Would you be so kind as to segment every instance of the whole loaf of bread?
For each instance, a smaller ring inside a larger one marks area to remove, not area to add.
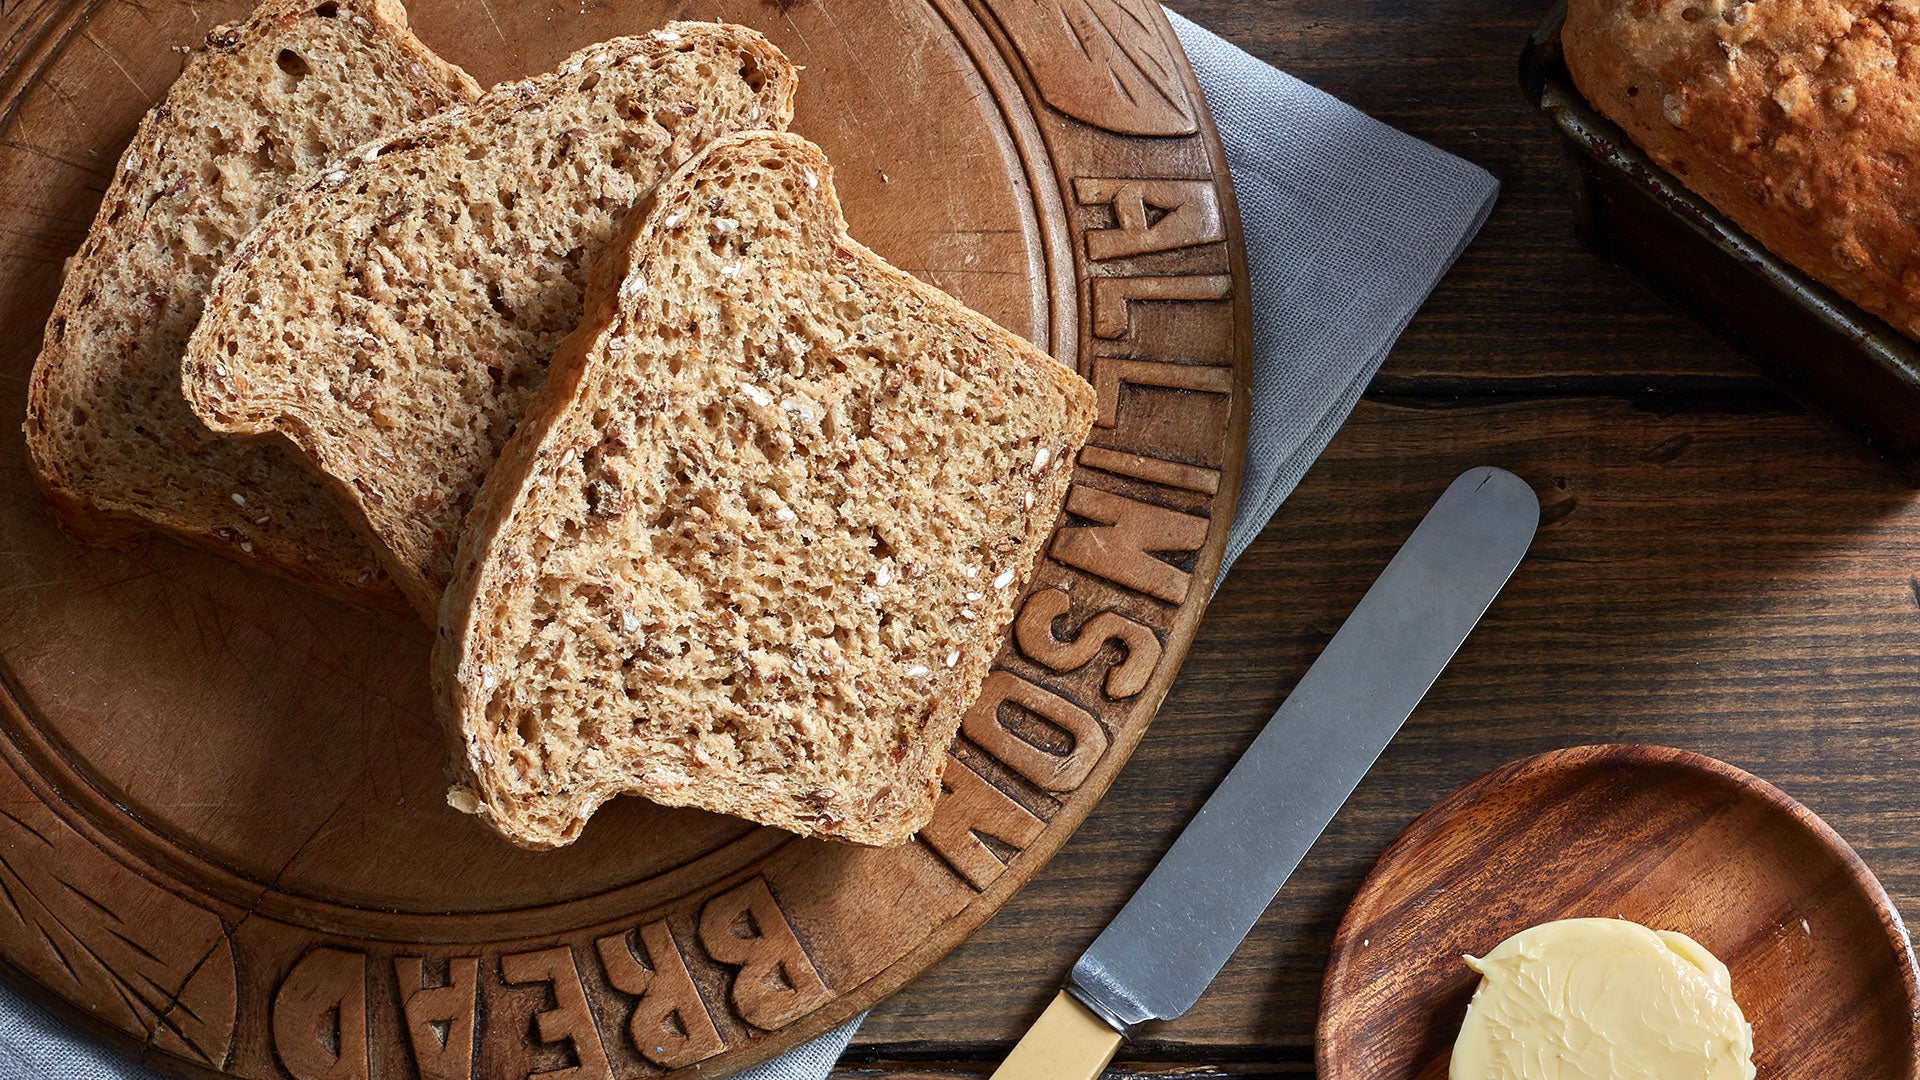
[[[1903,0],[1570,0],[1561,43],[1576,85],[1597,109],[1621,125],[1644,151],[1765,246],[1911,337],[1920,336],[1920,186],[1911,177],[1920,160],[1920,7]]]

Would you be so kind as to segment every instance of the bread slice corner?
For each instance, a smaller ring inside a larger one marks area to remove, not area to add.
[[[635,202],[713,139],[743,128],[784,127],[791,117],[797,71],[763,35],[742,26],[678,21],[645,35],[614,39],[581,49],[551,72],[495,88],[470,108],[448,112],[365,148],[295,193],[254,231],[221,274],[182,365],[182,389],[197,414],[215,431],[281,444],[308,466],[380,547],[385,566],[421,614],[434,618],[470,500],[541,381],[552,350],[580,321],[589,270]]]
[[[1083,379],[1027,342],[893,266],[848,237],[824,154],[798,136],[755,132],[720,140],[662,186],[596,268],[586,322],[561,346],[543,387],[477,498],[444,606],[434,660],[435,695],[458,748],[450,801],[523,847],[552,848],[573,842],[597,807],[620,794],[736,815],[805,835],[880,846],[904,842],[931,817],[944,759],[965,708],[978,696],[1025,583],[1061,511],[1075,458],[1094,421],[1094,394]]]
[[[51,311],[29,384],[25,431],[30,469],[62,531],[85,543],[122,548],[156,531],[369,607],[405,610],[375,554],[314,481],[280,451],[219,438],[197,419],[180,393],[180,359],[217,269],[295,180],[372,138],[478,96],[479,87],[465,72],[437,56],[410,33],[405,8],[395,0],[267,0],[244,21],[212,29],[160,103],[141,120]]]

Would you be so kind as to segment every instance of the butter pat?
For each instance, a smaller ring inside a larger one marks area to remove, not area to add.
[[[1751,1030],[1733,996],[1728,969],[1689,936],[1617,919],[1571,919],[1542,924],[1508,938],[1483,958],[1463,958],[1482,977],[1453,1050],[1449,1080],[1753,1080]]]

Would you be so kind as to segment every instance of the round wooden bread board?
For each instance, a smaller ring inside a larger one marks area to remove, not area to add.
[[[1602,745],[1549,752],[1503,766],[1467,785],[1422,814],[1384,852],[1354,897],[1336,933],[1322,989],[1316,1052],[1323,1080],[1445,1080],[1453,1043],[1479,979],[1460,956],[1484,956],[1506,938],[1536,924],[1564,918],[1618,917],[1691,936],[1728,965],[1735,998],[1752,1027],[1757,1075],[1768,1080],[1839,1077],[1904,1080],[1920,1077],[1920,987],[1909,937],[1889,897],[1849,845],[1813,812],[1769,783],[1728,764],[1687,751],[1656,746]]]
[[[0,443],[0,957],[11,982],[102,1037],[178,1075],[323,1078],[725,1075],[787,1050],[869,1009],[967,937],[1052,855],[1103,793],[1153,717],[1197,627],[1219,564],[1240,478],[1247,420],[1250,335],[1244,258],[1220,145],[1176,39],[1151,0],[735,0],[529,3],[417,0],[409,10],[419,37],[487,85],[546,70],[580,46],[679,18],[728,20],[759,28],[804,69],[794,128],[827,150],[855,237],[1074,365],[1097,387],[1101,413],[1060,524],[953,753],[935,821],[910,844],[887,851],[803,840],[729,818],[617,799],[570,849],[544,855],[515,850],[445,805],[444,741],[428,695],[429,628],[367,614],[165,540],[124,552],[87,550],[63,538],[40,505],[17,433]],[[0,428],[18,433],[27,381],[66,258],[78,247],[132,130],[211,28],[245,15],[246,3],[18,1],[0,9]]]

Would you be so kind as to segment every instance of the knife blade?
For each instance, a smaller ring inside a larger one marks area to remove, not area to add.
[[[1135,893],[1075,964],[1069,983],[996,1072],[993,1080],[1065,1080],[1096,1077],[1137,1024],[1179,1016],[1194,1004],[1441,672],[1521,561],[1538,526],[1539,504],[1528,484],[1505,470],[1482,466],[1457,477],[1411,534],[1293,690]]]

